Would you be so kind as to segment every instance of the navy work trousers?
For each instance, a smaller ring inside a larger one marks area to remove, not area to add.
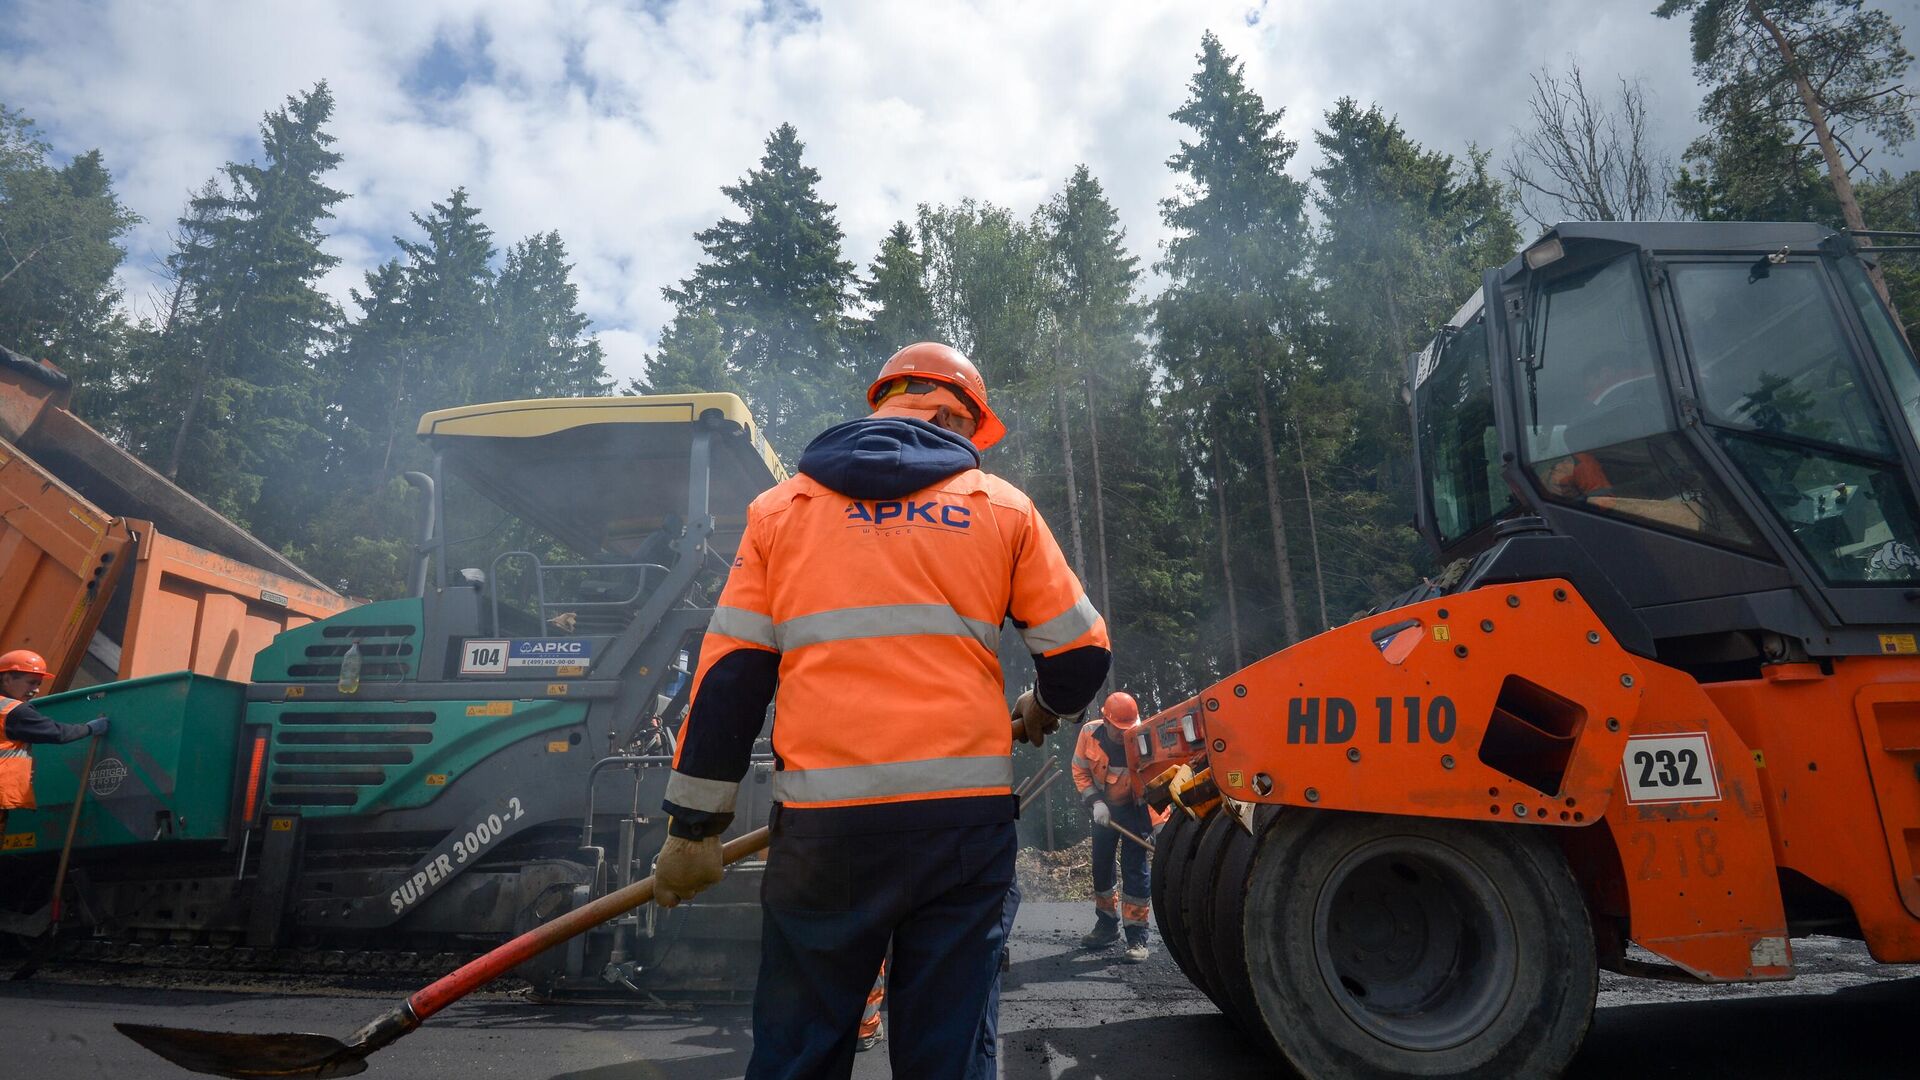
[[[888,973],[889,1055],[894,1076],[930,1080],[962,1080],[979,1073],[989,1001],[998,979],[1017,844],[1013,822],[842,836],[775,835],[763,880],[763,934],[759,978],[753,1009],[754,1044],[747,1080],[837,1080],[851,1075],[861,1011],[890,940],[894,955]]]
[[[991,988],[981,1030],[981,1051],[975,1057],[966,1074],[966,1080],[995,1080],[998,1073],[997,1064],[1000,995],[1004,973],[997,969]],[[1009,887],[1001,919],[1001,930],[1004,942],[1003,953],[1010,948],[1011,931],[1022,897],[1016,882]]]
[[[1095,894],[1104,893],[1115,887],[1115,857],[1117,849],[1120,872],[1120,890],[1123,895],[1144,901],[1151,893],[1149,854],[1147,850],[1125,839],[1114,829],[1093,826],[1092,831],[1092,877]],[[1146,808],[1139,801],[1126,804],[1109,806],[1114,823],[1144,838],[1153,827]]]

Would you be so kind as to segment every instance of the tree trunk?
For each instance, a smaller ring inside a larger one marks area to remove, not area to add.
[[[1230,634],[1233,666],[1236,670],[1243,666],[1242,651],[1232,570],[1224,470],[1222,466],[1222,443],[1216,422],[1212,427],[1212,452],[1215,488],[1219,520],[1220,545],[1223,568],[1223,579]]]
[[[1057,384],[1052,390],[1056,408],[1066,495],[1067,513],[1069,518],[1073,560],[1075,572],[1084,584],[1087,577],[1082,529],[1067,409],[1064,395]]]
[[[1096,559],[1099,575],[1100,611],[1107,621],[1110,637],[1114,634],[1115,616],[1110,596],[1109,582],[1111,567],[1106,537],[1101,457],[1095,397],[1091,371],[1084,380],[1089,432]]]
[[[1746,11],[1770,35],[1794,83],[1814,132],[1829,174],[1829,178],[1847,226],[1851,231],[1860,232],[1867,228],[1847,169],[1841,157],[1826,117],[1825,107],[1798,63],[1796,51],[1779,26],[1764,13],[1756,0],[1747,0]],[[1904,324],[1893,305],[1884,277],[1879,267],[1870,263],[1867,269],[1875,290],[1893,313],[1895,325],[1904,328]],[[1864,248],[1873,246],[1867,238],[1861,237],[1856,240]]]
[[[411,396],[407,393],[407,356],[403,353],[396,368],[396,383],[393,402],[389,410],[387,437],[381,463],[371,477],[369,491],[377,491],[389,474],[397,444],[402,412]]]
[[[211,361],[202,355],[192,371],[192,383],[189,397],[173,442],[163,474],[170,480],[177,479],[177,473],[185,454],[191,431],[203,402],[208,383],[211,376]]]
[[[1301,639],[1301,630],[1296,608],[1296,597],[1279,488],[1277,463],[1264,376],[1256,371],[1254,382],[1257,417],[1261,440],[1269,520],[1279,585],[1286,644],[1291,645]]]
[[[1322,631],[1331,628],[1327,605],[1325,582],[1305,448],[1303,433],[1297,419],[1294,424],[1298,457],[1303,485],[1310,542],[1320,616],[1320,627]]]

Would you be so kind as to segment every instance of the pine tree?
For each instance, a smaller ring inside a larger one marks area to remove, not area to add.
[[[845,313],[855,281],[853,265],[841,257],[841,234],[833,209],[818,196],[819,173],[802,161],[804,146],[792,124],[783,124],[768,137],[758,168],[722,191],[741,213],[740,219],[725,219],[697,234],[705,260],[678,286],[663,293],[679,309],[708,309],[720,327],[733,381],[741,388],[776,447],[791,459],[821,428],[847,418],[860,398],[859,376],[844,346]]]
[[[1083,412],[1087,446],[1093,531],[1092,577],[1086,582],[1113,629],[1120,621],[1112,606],[1110,579],[1114,569],[1108,544],[1100,422],[1102,399],[1110,388],[1124,391],[1144,365],[1139,337],[1145,315],[1133,296],[1140,261],[1128,252],[1118,215],[1087,165],[1075,169],[1063,190],[1042,209],[1040,217],[1045,229],[1050,312],[1054,339],[1053,394],[1076,549],[1081,545],[1071,412]]]
[[[1787,125],[1819,151],[1845,226],[1860,231],[1867,226],[1852,182],[1852,172],[1864,164],[1868,138],[1895,149],[1915,134],[1911,94],[1902,83],[1912,58],[1902,44],[1898,25],[1887,12],[1866,7],[1863,0],[1664,0],[1654,13],[1665,20],[1687,13],[1696,75],[1708,88],[1699,117],[1717,129],[1744,117]],[[1884,299],[1888,292],[1876,266],[1869,271]]]
[[[419,415],[431,410],[512,396],[498,392],[502,378],[499,352],[492,339],[494,276],[489,264],[494,253],[491,230],[482,223],[464,188],[456,188],[445,202],[434,202],[427,213],[410,215],[424,238],[415,240],[394,237],[402,257],[366,275],[367,293],[352,293],[363,316],[349,328],[333,374],[342,432],[335,439],[351,457],[344,465],[362,485],[379,486],[425,459],[411,435]]]
[[[603,349],[589,331],[589,319],[578,310],[578,288],[570,279],[565,246],[557,232],[549,232],[528,238],[510,247],[494,288],[495,349],[498,368],[489,393],[508,399],[589,396],[607,393],[608,386]]]
[[[404,255],[411,371],[396,383],[405,411],[401,412],[402,426],[411,427],[411,417],[429,410],[497,398],[498,367],[488,361],[493,354],[489,340],[494,285],[492,231],[480,221],[480,210],[469,203],[465,187],[457,187],[444,203],[434,202],[426,215],[412,214],[412,221],[426,234],[422,240],[394,239]]]
[[[935,336],[935,311],[927,280],[926,260],[916,248],[914,231],[902,220],[891,228],[870,268],[871,279],[860,284],[860,293],[869,313],[862,329],[868,368],[875,368],[900,347]]]
[[[397,257],[364,274],[365,291],[351,289],[348,294],[360,314],[348,326],[327,365],[330,378],[330,452],[327,468],[336,489],[370,490],[385,484],[406,408],[404,399],[415,357],[406,265]]]
[[[1282,488],[1289,486],[1276,459],[1277,439],[1286,414],[1285,388],[1291,367],[1303,361],[1299,341],[1307,316],[1304,264],[1308,243],[1304,214],[1306,188],[1284,171],[1297,146],[1280,131],[1281,111],[1270,111],[1245,81],[1243,68],[1210,32],[1203,37],[1198,71],[1189,83],[1189,97],[1172,116],[1195,133],[1168,162],[1185,180],[1178,195],[1162,203],[1162,218],[1172,233],[1160,269],[1171,280],[1152,313],[1161,356],[1185,410],[1207,439],[1231,438],[1246,430],[1243,410],[1251,399],[1255,442],[1245,455],[1261,462],[1282,644],[1302,638]]]
[[[720,324],[710,311],[696,308],[683,308],[663,332],[658,350],[647,358],[646,375],[632,384],[632,392],[646,394],[670,394],[738,392],[727,367],[728,355]]]
[[[165,358],[180,366],[148,373],[148,389],[179,410],[164,449],[163,470],[207,501],[278,545],[291,537],[295,509],[279,501],[291,488],[265,484],[268,477],[295,477],[319,451],[320,402],[313,361],[336,327],[340,312],[318,286],[319,278],[339,260],[321,250],[322,226],[345,196],[322,180],[341,161],[324,129],[334,103],[324,81],[265,116],[261,127],[263,163],[230,163],[221,170],[226,184],[202,190],[180,222],[182,236],[169,264],[189,300],[185,315],[174,326],[179,347],[166,350]]]
[[[1382,109],[1343,99],[1328,113],[1315,137],[1324,161],[1315,171],[1320,228],[1315,247],[1320,291],[1316,351],[1341,362],[1321,367],[1295,387],[1294,441],[1304,472],[1332,479],[1315,487],[1321,528],[1339,559],[1324,575],[1330,622],[1405,589],[1425,555],[1410,527],[1412,436],[1400,392],[1406,378],[1405,359],[1478,287],[1480,270],[1509,259],[1520,241],[1506,189],[1489,174],[1487,155],[1470,149],[1464,162],[1416,143]]]
[[[1008,424],[1009,435],[988,453],[989,467],[1006,474],[1059,517],[1065,493],[1051,488],[1060,478],[1034,466],[1039,432],[1045,430],[1033,420],[1051,409],[1050,385],[1036,359],[1048,353],[1045,230],[1001,207],[965,199],[956,205],[922,209],[917,227],[936,319],[936,338],[964,352],[981,371],[996,407]]]
[[[1712,130],[1689,143],[1673,189],[1676,201],[1685,216],[1710,221],[1820,221],[1838,225],[1843,222],[1836,196],[1822,174],[1818,152],[1797,142],[1788,126],[1746,107],[1736,107]]]
[[[140,219],[121,205],[99,151],[85,152],[57,169],[48,160],[50,152],[30,120],[0,105],[0,345],[55,363],[76,381],[75,407],[110,406],[127,327],[119,309],[121,294],[113,279],[125,255],[118,243]]]

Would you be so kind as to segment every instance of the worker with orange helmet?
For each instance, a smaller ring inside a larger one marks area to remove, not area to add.
[[[1085,948],[1103,948],[1118,941],[1125,926],[1125,962],[1138,963],[1147,959],[1148,920],[1150,913],[1150,852],[1133,842],[1124,843],[1115,825],[1144,838],[1156,824],[1142,798],[1135,791],[1123,741],[1140,723],[1139,707],[1133,696],[1123,691],[1109,694],[1098,717],[1081,727],[1070,768],[1076,787],[1092,818],[1092,872],[1097,924],[1081,941]],[[1115,854],[1119,857],[1120,881],[1116,883]]]
[[[716,882],[721,874],[720,834],[729,827],[751,746],[774,702],[773,838],[762,881],[763,935],[749,1079],[848,1077],[864,1003],[888,947],[888,1047],[894,1076],[957,1080],[991,1066],[982,1036],[1000,960],[1016,848],[1011,739],[998,649],[1003,619],[1011,619],[1034,658],[1036,683],[1014,706],[1024,737],[1035,745],[1092,701],[1110,666],[1107,629],[1028,496],[980,467],[980,453],[1005,434],[972,361],[946,345],[922,341],[896,352],[869,387],[870,416],[827,429],[807,446],[794,477],[754,499],[731,572],[703,639],[689,711],[666,792],[669,834],[656,860],[656,899],[670,907]]]
[[[32,762],[28,747],[35,743],[66,743],[107,732],[110,723],[104,716],[79,725],[61,723],[46,717],[26,702],[38,695],[51,673],[43,656],[23,648],[0,654],[0,700],[0,835],[4,835],[7,816],[12,809],[33,809]]]

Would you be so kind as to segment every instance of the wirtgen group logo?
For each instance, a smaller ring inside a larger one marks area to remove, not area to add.
[[[129,773],[129,769],[124,762],[116,757],[108,757],[97,762],[88,779],[89,790],[97,797],[107,797],[113,795],[121,786]]]

